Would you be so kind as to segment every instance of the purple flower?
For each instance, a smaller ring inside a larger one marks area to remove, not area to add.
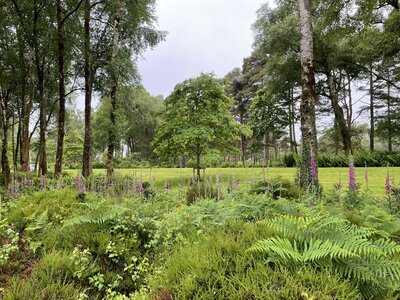
[[[139,184],[139,192],[142,193],[144,192],[144,188],[143,184],[142,179],[140,179]]]
[[[25,189],[27,185],[27,181],[26,178],[23,178],[22,183],[22,188]]]
[[[40,177],[40,181],[39,183],[40,185],[40,189],[45,189],[46,187],[46,183],[45,178],[42,174]]]
[[[84,185],[82,177],[81,177],[79,173],[77,176],[77,188],[80,193],[83,193],[84,191]]]
[[[352,161],[349,165],[349,181],[348,188],[351,190],[357,190],[357,187],[355,174],[355,170],[353,162]]]
[[[310,161],[310,171],[314,182],[317,182],[318,179],[317,174],[317,169],[315,161],[313,156]]]

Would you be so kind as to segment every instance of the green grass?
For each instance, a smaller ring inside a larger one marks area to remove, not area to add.
[[[251,183],[268,177],[272,178],[280,176],[294,181],[296,176],[296,168],[272,168],[268,169],[256,168],[207,168],[204,175],[210,180],[216,183],[217,176],[222,188],[226,188],[230,180],[234,178],[239,179],[239,189],[244,190],[248,189]],[[193,175],[193,170],[190,168],[146,168],[142,169],[120,169],[116,170],[116,174],[137,176],[138,178],[142,175],[143,181],[149,181],[159,188],[163,187],[165,183],[171,184],[173,189],[185,186]],[[347,187],[348,175],[348,168],[319,168],[319,175],[320,181],[325,191],[330,189],[341,180],[344,189]],[[385,195],[385,184],[387,169],[385,166],[380,168],[368,168],[368,175],[369,181],[368,188],[368,192],[375,196],[382,197]],[[366,185],[364,177],[365,168],[356,168],[356,180],[360,185],[362,190],[366,191]],[[391,178],[395,179],[397,184],[397,177],[400,177],[400,167],[394,167],[389,169]],[[94,170],[95,174],[105,174],[105,170]],[[74,175],[79,171],[77,170],[68,170],[67,172]]]

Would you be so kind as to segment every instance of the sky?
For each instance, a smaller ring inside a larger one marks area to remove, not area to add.
[[[213,72],[217,77],[222,77],[236,67],[241,67],[243,59],[251,54],[252,49],[253,37],[251,26],[256,21],[256,11],[263,4],[272,0],[157,0],[156,13],[158,20],[158,28],[168,32],[166,40],[158,45],[152,50],[146,51],[143,55],[143,59],[139,61],[138,66],[144,87],[154,96],[161,95],[167,97],[173,90],[175,85],[189,78],[197,77],[201,72]]]

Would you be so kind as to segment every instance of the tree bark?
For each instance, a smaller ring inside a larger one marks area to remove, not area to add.
[[[2,138],[1,162],[3,180],[3,184],[6,188],[10,182],[11,172],[9,163],[8,152],[8,129],[9,123],[8,125],[7,106],[7,102],[8,102],[3,94],[1,86],[0,87],[0,112],[1,116]]]
[[[391,152],[393,151],[393,147],[392,136],[393,136],[392,131],[392,124],[391,105],[391,101],[390,90],[390,86],[388,83],[387,88],[387,109],[388,127],[388,151]]]
[[[90,25],[91,5],[90,0],[85,0],[84,15],[84,54],[85,60],[84,64],[85,82],[85,125],[84,144],[82,166],[82,174],[86,179],[91,175],[92,171],[91,152],[92,154],[92,140],[91,117],[91,110],[92,94],[93,84],[91,55],[90,32]]]
[[[374,147],[375,131],[375,126],[374,107],[374,95],[373,78],[372,65],[371,63],[370,71],[369,84],[370,104],[370,132],[369,136],[370,140],[370,151],[374,151]]]
[[[294,153],[298,154],[297,144],[295,126],[295,100],[293,94],[294,94],[293,87],[291,90],[291,113],[292,113],[290,117],[292,121],[292,131],[293,137]]]
[[[65,130],[65,104],[66,100],[65,93],[65,50],[64,39],[63,24],[62,15],[61,0],[56,0],[57,20],[57,34],[58,56],[58,80],[59,104],[57,144],[56,153],[55,169],[54,170],[55,176],[60,176],[62,171],[62,163],[64,142]]]
[[[107,155],[107,176],[109,177],[113,176],[114,172],[114,156],[116,140],[116,118],[117,98],[118,76],[115,64],[117,55],[119,41],[121,16],[121,5],[120,0],[114,0],[115,12],[113,34],[112,56],[110,69],[111,73],[111,80],[110,99],[111,103],[110,118],[111,124],[109,132],[109,137]]]
[[[315,117],[316,96],[315,87],[315,78],[313,62],[313,34],[311,14],[311,0],[299,0],[300,30],[300,45],[301,67],[302,68],[301,77],[302,90],[300,111],[301,115],[302,149],[302,159],[300,177],[300,185],[305,188],[309,187],[313,184],[318,184],[318,174],[317,178],[313,178],[311,173],[310,164],[311,160],[317,161],[318,154]]]
[[[38,80],[39,90],[40,104],[39,127],[40,131],[39,144],[39,151],[38,174],[40,176],[45,176],[47,173],[47,165],[46,142],[46,137],[47,125],[46,118],[47,102],[46,98],[44,94],[44,66],[42,65],[38,72]]]
[[[196,180],[198,182],[200,182],[201,178],[201,156],[200,152],[197,152],[196,155],[196,171],[197,169]]]
[[[347,125],[346,119],[342,108],[339,104],[339,95],[336,86],[335,80],[331,70],[327,68],[326,75],[328,80],[329,92],[329,99],[330,97],[332,107],[334,111],[335,117],[341,136],[343,144],[343,149],[347,157],[349,155],[352,147],[351,142],[351,136],[350,131]]]
[[[22,107],[22,113],[21,119],[22,117],[21,140],[21,172],[30,172],[30,166],[29,164],[30,160],[30,152],[29,154],[30,146],[29,128],[30,120],[30,115],[33,105],[35,94],[35,68],[33,50],[31,51],[32,59],[29,66],[30,70],[29,83],[29,98],[27,102],[23,98]],[[22,96],[25,97],[25,95]]]
[[[270,161],[270,133],[268,132],[267,131],[264,135],[264,148],[263,155],[264,163]]]

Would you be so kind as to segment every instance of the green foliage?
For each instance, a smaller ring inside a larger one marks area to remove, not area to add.
[[[294,167],[296,166],[299,159],[298,155],[295,154],[291,152],[287,153],[285,153],[282,157],[282,161],[284,166],[287,167]]]
[[[19,233],[14,231],[10,226],[2,221],[1,220],[0,227],[0,242],[1,240],[0,249],[0,268],[2,268],[7,263],[11,256],[17,252],[18,252],[19,248],[18,244],[20,240],[20,238]]]
[[[150,281],[153,298],[159,299],[272,299],[358,299],[358,294],[355,288],[347,281],[343,281],[333,274],[326,271],[318,272],[309,267],[301,267],[293,271],[283,267],[271,268],[264,262],[244,254],[247,245],[262,237],[266,233],[259,225],[252,223],[239,223],[231,224],[226,228],[214,231],[193,240],[171,255],[165,263],[165,268],[159,276]]]
[[[278,178],[273,178],[269,180],[256,182],[256,183],[252,185],[250,190],[250,194],[260,194],[262,193],[271,195],[272,198],[277,199],[278,197],[290,199],[296,199],[300,197],[304,192],[299,189],[295,184],[295,183],[287,179],[284,179],[280,177],[276,177]]]
[[[220,191],[219,187],[215,187],[212,182],[203,179],[201,182],[191,181],[189,187],[187,188],[186,195],[186,203],[190,205],[191,204],[198,202],[200,200],[205,198],[218,200],[222,199],[221,191]]]
[[[56,251],[53,251],[44,255],[37,265],[33,267],[32,274],[26,279],[18,277],[12,277],[9,286],[3,296],[2,294],[2,299],[12,300],[17,299],[29,299],[36,300],[47,299],[51,300],[68,299],[79,299],[79,295],[83,291],[81,287],[73,283],[72,273],[73,271],[73,267],[68,253]]]
[[[101,225],[113,221],[125,213],[130,211],[130,209],[117,205],[109,204],[106,200],[93,203],[81,203],[82,206],[86,206],[83,214],[66,220],[63,224],[64,227],[71,226],[76,226],[92,224]]]
[[[276,236],[258,241],[248,250],[252,252],[266,254],[270,262],[287,267],[303,265],[311,265],[330,269],[357,283],[361,291],[367,296],[380,295],[389,295],[399,288],[400,276],[400,263],[399,259],[400,245],[389,239],[380,236],[379,232],[374,229],[352,225],[346,220],[321,214],[315,213],[313,215],[300,217],[285,215],[260,222],[267,228],[276,232]]]
[[[382,167],[387,165],[388,163],[392,166],[400,166],[400,154],[391,152],[357,152],[353,157],[355,167],[363,167],[366,165],[369,167]],[[328,156],[323,154],[318,156],[318,167],[348,167],[348,159],[345,155],[333,156]]]
[[[220,82],[210,75],[203,74],[196,78],[187,80],[176,86],[173,92],[165,101],[166,110],[163,116],[163,121],[156,134],[153,144],[157,155],[163,160],[167,161],[172,158],[177,158],[181,156],[185,156],[197,160],[212,150],[218,150],[223,154],[236,152],[235,142],[239,141],[239,135],[242,130],[230,114],[229,110],[231,103],[230,99],[226,96]]]
[[[391,191],[390,195],[388,195],[388,204],[390,212],[393,214],[399,215],[400,213],[400,189],[398,188],[393,187]]]

